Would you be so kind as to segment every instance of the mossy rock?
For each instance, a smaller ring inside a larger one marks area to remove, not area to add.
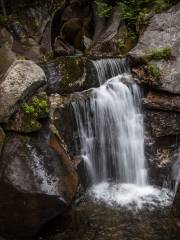
[[[5,126],[6,129],[9,130],[22,133],[28,133],[35,132],[41,129],[41,124],[39,123],[39,119],[43,119],[48,117],[49,109],[48,101],[46,96],[34,96],[27,102],[29,103],[24,103],[22,104],[20,109],[16,112]]]
[[[22,133],[28,133],[35,132],[41,129],[41,125],[36,118],[28,114],[27,114],[20,110],[13,116],[5,126],[6,129],[8,130],[17,132]]]
[[[71,92],[83,90],[86,78],[85,67],[86,62],[86,58],[82,57],[61,57],[56,60],[56,64],[58,64],[59,69],[59,73],[60,79],[59,84],[58,91],[60,94],[65,93],[71,93]]]

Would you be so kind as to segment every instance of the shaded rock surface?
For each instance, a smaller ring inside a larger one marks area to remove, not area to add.
[[[152,91],[150,91],[147,96],[147,97],[143,99],[143,103],[146,108],[153,109],[157,109],[166,111],[167,110],[171,111],[180,112],[180,96],[177,96],[163,93]]]
[[[5,138],[5,134],[2,128],[0,126],[0,154],[1,156],[1,152],[4,144]]]
[[[6,122],[9,118],[16,110],[20,101],[27,98],[27,97],[32,95],[34,92],[36,90],[47,81],[44,73],[42,69],[34,63],[31,61],[16,61],[11,67],[8,71],[7,75],[3,82],[0,85],[0,106],[1,104],[0,113],[0,122]]]
[[[0,83],[2,82],[8,70],[8,69],[12,64],[15,60],[16,59],[14,54],[11,49],[12,49],[13,39],[13,37],[11,35],[5,28],[1,27],[0,28]]]
[[[163,48],[167,46],[172,46],[172,52],[173,58],[169,60],[153,61],[151,63],[156,64],[160,71],[162,76],[161,78],[161,82],[160,86],[158,86],[159,89],[167,91],[176,94],[180,94],[180,56],[179,52],[180,46],[180,40],[179,36],[180,26],[180,3],[179,3],[166,12],[159,14],[154,15],[151,20],[149,25],[143,34],[140,38],[136,46],[129,54],[134,58],[136,58],[146,54],[153,49],[158,49]]]
[[[179,183],[177,190],[174,200],[172,210],[173,215],[179,218],[180,218],[180,185]]]
[[[179,139],[178,141],[179,131],[180,127],[179,114],[173,112],[169,112],[158,110],[153,110],[149,109],[145,111],[144,115],[145,135],[145,155],[148,162],[148,168],[150,177],[150,181],[154,184],[158,185],[163,186],[163,184],[170,184],[172,178],[171,174],[172,172],[172,168],[173,164],[177,161],[178,157]]]
[[[178,122],[178,118],[176,114],[176,113],[165,112],[159,111],[150,111],[147,113],[151,129],[153,136],[157,137],[173,135],[177,135],[178,134],[180,130],[180,126]]]
[[[39,238],[45,240],[85,240],[89,239],[106,240],[115,240],[120,239],[127,240],[131,239],[142,240],[143,238],[147,240],[177,240],[179,230],[178,225],[175,225],[173,219],[170,215],[170,209],[157,209],[149,211],[148,208],[143,209],[137,212],[128,211],[128,209],[108,207],[106,204],[94,202],[90,200],[85,198],[80,202],[76,208],[70,210],[68,214],[65,215],[61,218],[54,221],[49,227],[49,232],[47,228],[46,228]],[[63,222],[63,225],[58,223]]]
[[[0,182],[0,230],[1,234],[13,237],[15,236],[20,238],[34,236],[40,230],[43,225],[64,211],[71,202],[76,192],[78,180],[70,159],[61,144],[57,138],[46,131],[43,130],[37,134],[30,136],[23,136],[16,134],[12,134],[8,135],[1,159]]]

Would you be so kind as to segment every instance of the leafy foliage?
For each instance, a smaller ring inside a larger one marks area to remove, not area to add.
[[[120,13],[123,17],[127,24],[131,26],[135,24],[138,20],[143,24],[147,24],[149,19],[149,15],[148,13],[152,10],[159,13],[167,9],[178,1],[174,0],[116,0],[116,4],[119,8]],[[111,1],[101,0],[96,0],[97,7],[97,11],[99,15],[100,16],[110,17],[112,11],[112,7],[110,3],[109,2]]]
[[[112,6],[111,6],[102,0],[96,0],[97,10],[98,15],[102,17],[109,17],[111,14],[112,10]]]
[[[22,109],[25,113],[30,115],[36,118],[45,113],[48,113],[49,112],[49,108],[48,103],[46,99],[40,99],[36,96],[34,96],[32,100],[32,103],[30,104],[26,103],[22,104]]]

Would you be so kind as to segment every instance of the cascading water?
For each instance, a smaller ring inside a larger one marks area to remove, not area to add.
[[[91,89],[90,96],[83,100],[72,102],[80,138],[81,154],[86,166],[88,178],[91,182],[90,194],[100,199],[110,203],[117,202],[122,205],[133,202],[142,205],[145,201],[146,196],[151,202],[151,196],[155,195],[159,198],[162,192],[148,185],[148,179],[146,167],[146,160],[144,154],[144,142],[143,115],[141,112],[141,95],[139,87],[135,84],[125,61],[118,59],[93,61],[100,83],[100,87],[95,89]]]

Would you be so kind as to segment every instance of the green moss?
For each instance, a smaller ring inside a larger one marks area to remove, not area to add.
[[[158,78],[159,78],[161,74],[160,75],[160,71],[158,67],[154,64],[148,64],[148,73],[152,76]]]
[[[156,49],[157,48],[152,49],[146,54],[140,57],[142,62],[145,64],[147,64],[149,61],[154,60],[166,60],[170,59],[170,58],[172,55],[172,47],[168,46],[165,46],[167,47]]]
[[[41,127],[41,125],[35,117],[27,115],[26,113],[22,118],[21,120],[21,124],[19,126],[19,131],[26,133],[28,133],[36,131],[40,129]]]
[[[61,86],[68,87],[70,87],[80,83],[82,80],[84,73],[84,59],[80,57],[62,57],[57,60],[60,68],[60,70],[62,74],[62,78],[61,83],[60,81]]]

